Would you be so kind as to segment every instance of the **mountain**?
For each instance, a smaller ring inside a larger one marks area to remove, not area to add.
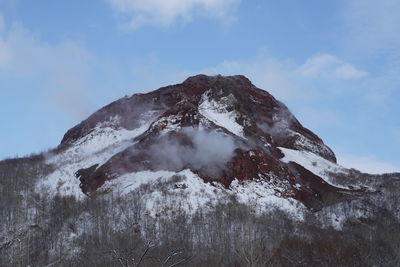
[[[256,87],[244,76],[214,76],[199,75],[187,78],[183,83],[164,87],[146,94],[136,94],[118,100],[102,108],[68,131],[57,148],[36,156],[0,162],[0,200],[4,222],[0,222],[0,255],[21,255],[25,263],[36,257],[38,265],[46,265],[60,254],[60,265],[69,265],[74,259],[77,266],[111,266],[114,261],[127,260],[124,266],[138,266],[128,252],[140,245],[146,253],[152,247],[148,242],[161,244],[158,259],[173,247],[183,246],[189,253],[199,257],[188,266],[204,266],[205,259],[213,266],[224,264],[231,266],[257,266],[274,265],[295,266],[301,262],[310,266],[319,265],[366,266],[392,265],[400,262],[400,258],[396,251],[400,244],[400,235],[390,235],[396,227],[400,227],[400,199],[397,193],[400,188],[400,174],[370,175],[338,165],[333,151],[315,134],[301,124],[284,104],[265,91]],[[26,250],[19,252],[12,247],[22,236],[44,240],[41,245],[26,241]],[[112,251],[103,258],[96,254],[98,250]],[[15,262],[15,257],[8,256],[4,264]],[[45,246],[46,256],[36,246]],[[228,255],[224,260],[216,255]]]
[[[117,180],[130,174],[146,171],[156,172],[161,171],[179,172],[187,169],[207,183],[214,185],[220,185],[229,190],[232,184],[247,181],[260,182],[277,197],[297,199],[311,209],[319,209],[326,205],[352,197],[359,192],[336,187],[320,177],[320,170],[312,172],[295,161],[306,155],[312,155],[318,163],[336,169],[341,169],[336,164],[336,157],[330,148],[326,146],[319,137],[301,125],[285,105],[266,92],[256,87],[245,76],[213,76],[198,75],[189,78],[181,84],[165,87],[146,94],[138,94],[118,100],[101,109],[66,133],[60,145],[61,154],[69,154],[80,162],[81,170],[73,166],[67,167],[75,172],[80,181],[80,187],[85,194],[90,194],[100,190],[108,181]],[[81,160],[89,154],[108,154],[97,161],[91,156],[89,161]],[[64,179],[72,180],[72,174]]]

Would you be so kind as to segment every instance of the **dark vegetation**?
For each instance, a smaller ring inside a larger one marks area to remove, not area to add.
[[[296,222],[279,210],[259,216],[254,214],[248,207],[232,199],[231,203],[219,205],[207,211],[199,211],[191,219],[177,207],[170,207],[174,215],[170,217],[159,214],[153,217],[145,212],[145,204],[141,199],[141,194],[147,190],[154,190],[147,186],[143,186],[137,191],[123,197],[116,192],[105,195],[95,195],[79,202],[72,197],[51,196],[46,192],[35,192],[35,183],[43,175],[51,171],[51,166],[44,164],[41,156],[8,160],[0,162],[0,266],[206,266],[400,266],[400,225],[396,214],[400,205],[398,193],[400,188],[397,175],[381,177],[364,177],[380,185],[381,192],[362,199],[331,207],[316,213],[310,212],[303,222]],[[322,227],[319,214],[349,213],[354,207],[363,208],[368,216],[348,216],[341,232],[331,227]],[[363,175],[359,173],[351,179],[363,179]]]

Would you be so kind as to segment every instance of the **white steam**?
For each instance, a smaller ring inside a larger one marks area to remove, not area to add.
[[[201,170],[206,174],[213,177],[218,176],[224,168],[226,163],[232,158],[234,151],[237,147],[232,137],[224,133],[215,131],[194,130],[186,128],[182,131],[183,135],[183,139],[168,137],[160,138],[157,143],[152,145],[149,149],[149,152],[152,156],[155,164],[161,169],[169,169],[180,170],[185,168],[189,168],[193,170]]]
[[[287,131],[291,128],[292,125],[294,120],[294,116],[290,113],[290,111],[284,108],[283,107],[280,111],[273,115],[272,121],[270,124],[266,123],[258,123],[257,126],[266,133],[270,134],[273,138],[278,139],[286,136],[287,135]]]

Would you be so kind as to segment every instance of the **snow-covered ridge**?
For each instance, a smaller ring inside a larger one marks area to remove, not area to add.
[[[199,110],[200,114],[217,125],[224,128],[230,132],[240,137],[244,138],[244,132],[243,127],[236,122],[238,115],[235,110],[229,111],[227,110],[229,101],[230,101],[229,97],[222,97],[218,102],[213,99],[210,99],[209,94],[209,90],[202,95],[201,103],[199,106]]]
[[[292,130],[288,129],[287,131],[290,135],[295,136],[298,138],[295,142],[295,148],[299,149],[300,150],[306,149],[316,154],[323,152],[323,153],[328,155],[332,153],[325,145],[317,143],[307,138],[301,134]]]
[[[323,158],[311,152],[302,150],[295,150],[279,147],[279,148],[285,156],[280,160],[286,163],[294,162],[302,166],[316,175],[322,178],[329,184],[339,188],[348,189],[347,187],[343,187],[340,185],[334,183],[330,177],[329,173],[348,173],[347,169],[341,166]]]
[[[152,111],[141,114],[140,120],[140,126],[132,130],[128,130],[119,126],[119,118],[115,117],[110,121],[103,123],[99,123],[92,132],[78,140],[69,148],[59,154],[51,154],[47,155],[46,163],[55,166],[54,172],[40,180],[36,187],[38,191],[45,187],[52,195],[58,193],[62,195],[70,195],[75,196],[78,200],[84,196],[80,187],[79,188],[80,181],[74,177],[77,170],[90,167],[96,164],[102,165],[114,155],[124,150],[133,144],[135,138],[145,132],[149,128],[151,123],[157,115]]]

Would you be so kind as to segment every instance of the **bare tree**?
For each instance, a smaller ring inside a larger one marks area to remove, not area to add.
[[[173,267],[187,262],[191,259],[190,255],[189,257],[184,255],[185,250],[181,248],[173,250],[163,259],[160,257],[149,255],[150,251],[157,246],[149,242],[144,250],[141,254],[139,258],[135,258],[133,251],[129,256],[123,256],[121,252],[117,250],[112,250],[111,252],[114,260],[118,262],[120,266],[125,267],[139,267],[143,264],[145,260],[152,260],[158,263],[160,267]]]

